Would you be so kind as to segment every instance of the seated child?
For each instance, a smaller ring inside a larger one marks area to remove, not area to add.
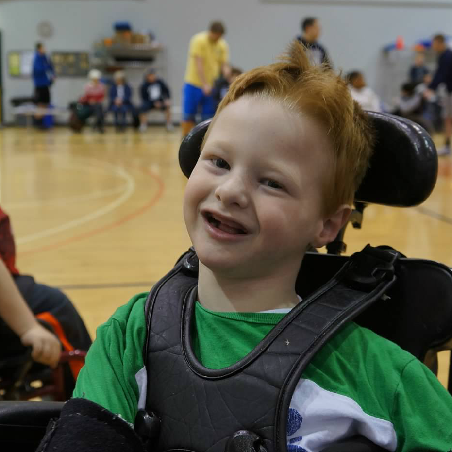
[[[95,127],[100,133],[104,133],[104,114],[102,102],[103,102],[105,95],[105,87],[101,82],[102,73],[96,69],[91,69],[88,75],[89,81],[85,86],[83,94],[79,101],[85,105],[87,111],[85,114],[85,118],[89,117],[93,115],[96,117]]]
[[[409,72],[409,83],[416,85],[424,83],[424,79],[426,75],[431,71],[425,66],[425,55],[421,52],[417,52],[415,55],[414,64],[410,67]]]
[[[61,348],[60,342],[37,322],[35,317],[44,321],[51,326],[59,338],[65,350],[77,349],[87,351],[91,344],[90,336],[81,317],[67,296],[59,289],[35,282],[31,276],[20,274],[16,266],[15,242],[10,223],[9,217],[0,207],[0,316],[3,320],[0,324],[0,336],[8,338],[8,344],[2,343],[0,350],[0,359],[4,359],[23,352],[23,345],[33,347],[32,355],[33,359],[40,363],[55,366],[58,361]],[[71,366],[75,379],[81,366],[77,362],[77,366]],[[17,336],[17,340],[10,332],[9,327]]]
[[[224,98],[228,91],[230,86],[235,79],[244,72],[240,69],[235,67],[231,67],[227,77],[221,75],[216,81],[214,86],[212,90],[212,97],[214,98],[216,105],[216,109],[223,98]]]
[[[166,120],[166,129],[170,132],[174,129],[171,118],[171,109],[170,92],[166,83],[161,79],[156,77],[155,70],[151,69],[146,72],[144,81],[140,88],[140,92],[142,103],[140,110],[140,131],[143,132],[147,130],[147,114],[150,110],[157,109],[165,112]]]
[[[219,442],[233,434],[225,426],[230,420],[228,403],[239,405],[243,418],[237,422],[242,429],[249,410],[256,404],[266,409],[264,400],[228,387],[230,392],[220,392],[218,386],[229,374],[217,381],[212,377],[201,389],[190,386],[203,366],[216,375],[253,354],[261,353],[260,343],[300,300],[294,289],[301,261],[308,246],[319,248],[332,241],[349,216],[354,195],[366,171],[372,150],[373,136],[368,117],[351,97],[346,83],[329,68],[312,66],[300,44],[295,42],[281,62],[246,72],[236,79],[220,105],[202,144],[200,157],[186,186],[184,201],[184,217],[187,230],[199,260],[199,281],[187,292],[172,284],[173,272],[157,283],[158,290],[147,303],[147,292],[136,295],[99,328],[71,400],[67,403],[60,421],[48,435],[45,450],[72,440],[74,421],[96,410],[97,403],[132,424],[139,409],[154,410],[149,401],[161,396],[152,383],[164,383],[170,373],[160,406],[179,414],[175,424],[165,424],[169,417],[163,418],[160,430],[164,447],[182,450],[220,450],[207,447],[190,448],[194,442],[203,443],[205,436],[218,437]],[[350,322],[343,327],[310,362],[293,393],[287,415],[287,451],[316,452],[342,439],[361,435],[388,451],[449,450],[452,443],[452,399],[430,370],[410,354],[368,330]],[[132,430],[116,416],[112,420],[113,429],[108,430],[105,409],[95,438],[108,437],[118,431],[130,450],[140,450]],[[186,362],[184,372],[171,373],[176,361]],[[245,375],[259,387],[260,375],[251,371]],[[147,321],[156,326],[151,336],[146,337]],[[168,336],[179,338],[180,345],[173,347]],[[184,324],[182,334],[178,324],[192,318],[190,326]],[[262,365],[261,377],[265,380],[266,366]],[[179,434],[179,445],[171,439]],[[177,313],[187,308],[184,318]]]
[[[353,71],[348,74],[347,78],[349,83],[350,91],[353,100],[359,103],[361,107],[365,110],[370,111],[381,112],[381,105],[380,100],[373,90],[367,86],[364,76],[361,72],[357,71]]]
[[[425,115],[427,102],[423,95],[423,88],[426,86],[421,83],[419,84],[409,83],[404,83],[401,87],[401,94],[398,100],[396,108],[392,113],[399,116],[409,119],[419,124],[427,131],[432,134],[434,130],[432,123]]]
[[[115,126],[118,131],[123,131],[126,126],[126,119],[127,113],[131,113],[133,118],[135,115],[135,109],[132,103],[132,89],[125,79],[125,75],[123,71],[117,71],[114,75],[114,83],[111,87],[109,93],[109,102],[110,100],[109,111],[114,112],[115,122]]]

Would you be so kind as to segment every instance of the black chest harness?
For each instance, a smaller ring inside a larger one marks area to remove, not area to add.
[[[288,412],[293,393],[304,370],[315,354],[338,329],[384,295],[396,280],[394,265],[400,255],[396,252],[367,247],[362,252],[354,254],[334,277],[292,309],[248,355],[230,367],[217,370],[204,368],[194,354],[190,340],[190,333],[197,293],[198,260],[193,250],[186,252],[173,269],[154,286],[146,302],[147,339],[144,351],[145,364],[148,375],[146,410],[138,413],[135,423],[136,432],[146,440],[153,451],[182,451],[209,452],[239,451],[260,452],[286,452],[286,425]]]

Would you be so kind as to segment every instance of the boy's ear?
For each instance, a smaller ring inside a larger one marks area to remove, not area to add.
[[[336,237],[339,231],[347,222],[350,216],[352,210],[350,205],[344,204],[339,207],[334,214],[329,216],[323,220],[323,228],[311,244],[316,248],[320,248],[333,241]]]

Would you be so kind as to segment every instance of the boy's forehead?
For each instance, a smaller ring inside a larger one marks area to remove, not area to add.
[[[281,101],[275,99],[252,96],[244,96],[229,104],[218,114],[213,123],[203,149],[220,148],[225,151],[238,151],[262,158],[270,158],[274,160],[288,160],[305,164],[309,161],[319,161],[323,164],[329,164],[326,160],[331,153],[326,148],[331,147],[324,129],[319,123],[308,115],[290,108]]]
[[[278,144],[277,148],[289,146],[297,147],[312,141],[323,142],[325,134],[322,126],[308,115],[289,107],[281,100],[268,97],[256,96],[244,96],[229,104],[218,114],[213,122],[206,142],[225,139],[230,142],[241,140],[262,144],[262,142],[270,144]]]

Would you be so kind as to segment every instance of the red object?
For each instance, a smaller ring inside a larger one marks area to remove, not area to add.
[[[396,48],[397,50],[401,50],[404,49],[405,45],[404,46],[404,41],[403,37],[399,35],[396,39]]]
[[[61,342],[65,351],[69,352],[73,352],[75,350],[68,340],[64,331],[60,323],[53,315],[48,312],[44,312],[37,315],[36,314],[36,318],[40,319],[48,323],[52,327],[54,332]],[[79,361],[78,357],[74,360],[69,360],[69,365],[75,381],[76,380],[80,371],[84,364],[84,359]]]
[[[105,86],[101,83],[94,84],[90,82],[90,83],[86,84],[84,90],[83,96],[80,98],[80,102],[84,103],[88,103],[93,102],[99,103],[103,101],[105,94]]]

